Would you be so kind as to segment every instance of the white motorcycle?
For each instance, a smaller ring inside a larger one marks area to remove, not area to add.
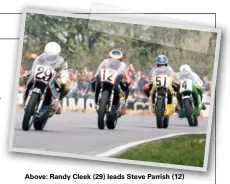
[[[50,58],[44,56],[41,61],[35,61],[38,63],[35,67],[28,81],[25,96],[25,100],[24,109],[25,111],[22,124],[22,128],[24,131],[28,131],[31,127],[33,125],[35,130],[43,130],[47,122],[47,120],[55,114],[54,112],[49,112],[49,108],[51,104],[51,100],[52,96],[55,96],[55,98],[59,98],[60,94],[58,91],[59,89],[55,82],[59,74],[55,71],[53,63],[55,63],[55,59],[54,61],[49,61]]]

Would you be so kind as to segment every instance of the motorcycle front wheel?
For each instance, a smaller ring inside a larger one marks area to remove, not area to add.
[[[40,95],[37,93],[32,93],[32,94],[28,103],[26,107],[24,117],[23,116],[22,128],[24,131],[28,131],[31,127],[33,123],[34,119],[34,117],[33,117],[36,110],[36,108],[39,102]]]

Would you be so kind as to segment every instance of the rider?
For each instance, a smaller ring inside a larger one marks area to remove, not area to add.
[[[56,114],[60,114],[61,112],[61,108],[59,105],[59,101],[60,101],[68,94],[70,90],[70,86],[68,72],[68,65],[66,60],[60,55],[61,51],[61,48],[59,44],[55,42],[50,42],[45,45],[44,52],[38,56],[34,62],[32,67],[32,71],[33,71],[37,63],[44,57],[48,57],[52,59],[56,62],[55,65],[55,69],[58,73],[59,71],[60,76],[57,78],[56,83],[60,90],[60,97],[59,99],[54,97],[52,97],[51,102],[51,106],[50,110],[56,113]],[[28,82],[28,86],[25,95],[25,99],[26,99],[29,92],[28,90],[32,84],[32,80],[31,78]]]
[[[204,104],[202,104],[203,90],[203,83],[199,76],[194,72],[191,69],[189,65],[185,64],[183,66],[182,64],[179,70],[179,77],[187,76],[192,79],[194,84],[195,84],[196,90],[193,90],[193,95],[195,107],[193,114],[193,115],[198,116],[201,109],[203,110],[207,109],[206,108]],[[180,94],[178,92],[177,97],[180,108],[182,105],[182,99]],[[180,117],[183,116],[182,113],[181,108],[179,111],[179,115]]]
[[[174,75],[173,88],[176,93],[179,89],[179,80],[177,80],[177,77],[172,67],[168,65],[168,57],[164,55],[158,55],[155,60],[156,60],[156,66],[152,68],[151,72],[150,73],[150,77],[154,71],[158,68],[164,66],[168,67],[172,72]],[[151,96],[150,95],[150,92],[152,88],[153,84],[152,82],[148,82],[144,87],[144,91],[147,97]]]
[[[110,52],[108,58],[102,61],[98,68],[95,76],[91,81],[92,89],[97,95],[98,85],[99,87],[97,78],[99,77],[99,73],[101,69],[105,68],[107,62],[110,62],[110,59],[117,60],[115,61],[121,62],[121,68],[123,72],[124,76],[120,83],[120,87],[118,87],[120,99],[120,103],[122,103],[120,107],[121,107],[121,115],[125,115],[126,113],[126,101],[128,97],[129,93],[130,78],[129,77],[126,70],[126,65],[123,61],[123,55],[121,51],[116,49],[111,51]],[[98,108],[98,96],[99,95],[95,96],[95,100],[96,108]]]

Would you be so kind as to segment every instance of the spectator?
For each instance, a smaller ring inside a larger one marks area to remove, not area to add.
[[[139,82],[141,79],[141,75],[142,75],[141,71],[138,71],[134,78],[134,84],[135,88],[138,88],[139,84]]]
[[[206,76],[204,77],[203,78],[203,82],[204,96],[203,101],[204,103],[209,104],[210,103],[211,93],[211,84],[208,77]]]
[[[145,79],[145,75],[143,74],[141,74],[141,77],[138,83],[138,87],[137,85],[138,89],[140,89],[142,92],[143,87],[144,89]]]
[[[20,77],[22,77],[24,73],[24,69],[22,65],[21,64],[20,71]]]
[[[136,70],[133,65],[134,64],[130,64],[129,67],[130,72],[131,71],[133,75],[136,74]]]

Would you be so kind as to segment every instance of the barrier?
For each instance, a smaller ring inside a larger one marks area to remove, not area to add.
[[[94,100],[93,98],[87,98],[89,99],[81,98],[76,99],[74,98],[64,98],[61,103],[62,108],[68,110],[72,110],[72,111],[80,109],[94,110],[95,109],[95,105]],[[127,100],[128,105],[127,109],[128,109],[136,111],[141,110],[147,110],[149,109],[149,105],[148,101],[147,103],[136,101],[138,102],[128,101]],[[17,102],[18,105],[22,105],[23,103],[23,95],[22,93],[18,93],[18,97]]]
[[[92,98],[87,98],[89,99],[83,98],[77,98],[79,99],[71,98],[64,98],[61,103],[61,105],[64,111],[75,111],[80,110],[95,111],[95,106],[94,99]],[[149,102],[144,102],[136,101],[138,102],[132,101],[127,101],[128,104],[127,109],[135,112],[142,111],[148,111],[150,107],[149,104]],[[206,105],[206,110],[202,111],[202,117],[207,118],[209,115],[209,111],[210,105]],[[23,103],[23,93],[18,93],[17,104],[18,105],[22,105]]]

